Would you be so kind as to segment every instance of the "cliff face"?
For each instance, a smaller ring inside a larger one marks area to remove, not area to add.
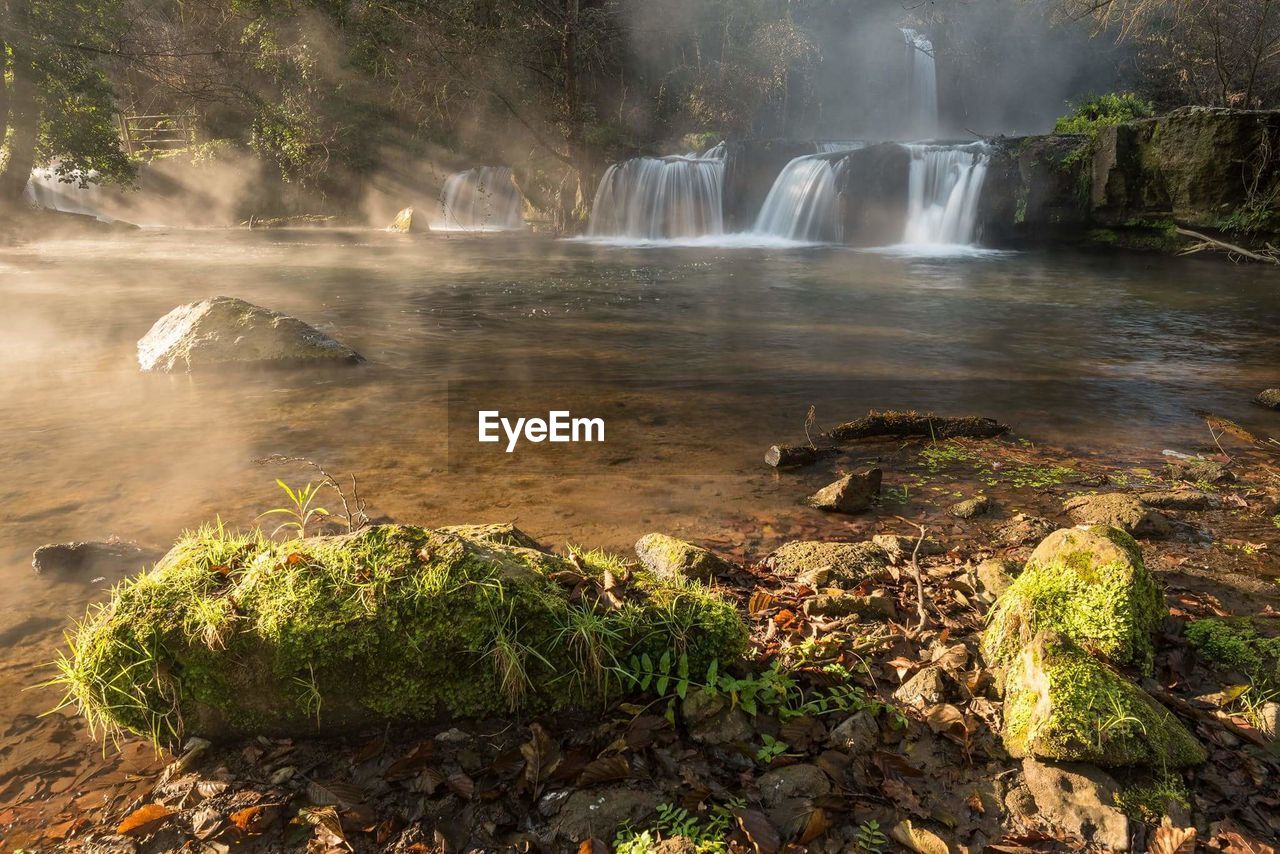
[[[1049,241],[1103,242],[1146,248],[1170,248],[1182,242],[1173,231],[1175,225],[1244,238],[1268,238],[1280,233],[1280,111],[1250,111],[1212,108],[1182,108],[1167,115],[1103,129],[1095,141],[1083,136],[1052,135],[999,140],[982,205],[986,243],[1019,244]]]

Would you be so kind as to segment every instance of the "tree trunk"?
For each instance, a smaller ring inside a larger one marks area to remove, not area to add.
[[[13,50],[12,81],[9,94],[11,113],[12,135],[8,149],[8,156],[0,176],[0,204],[13,204],[20,200],[29,179],[34,162],[35,150],[38,139],[40,113],[37,102],[36,72],[30,53],[14,45]]]
[[[3,154],[4,142],[7,135],[10,98],[9,87],[7,83],[7,47],[3,32],[0,32],[0,163],[3,163]]]

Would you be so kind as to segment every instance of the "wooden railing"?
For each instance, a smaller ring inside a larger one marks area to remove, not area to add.
[[[121,137],[126,153],[130,155],[151,151],[164,151],[184,148],[195,143],[195,124],[193,116],[182,114],[156,115],[133,115],[121,114],[119,118]]]

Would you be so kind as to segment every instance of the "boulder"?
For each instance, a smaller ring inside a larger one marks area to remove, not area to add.
[[[1262,391],[1254,398],[1254,402],[1258,405],[1273,410],[1280,410],[1280,388],[1271,388]]]
[[[882,548],[870,542],[852,543],[841,543],[806,541],[786,543],[766,558],[766,563],[778,575],[789,578],[796,578],[807,572],[824,571],[822,583],[837,584],[843,586],[853,586],[870,577],[882,574],[887,568],[887,556]]]
[[[406,207],[397,213],[391,224],[388,226],[387,231],[398,233],[412,233],[423,230],[415,225],[415,211],[413,207]]]
[[[991,505],[990,499],[986,496],[978,496],[955,503],[948,510],[951,516],[964,520],[969,520],[987,513]]]
[[[1080,839],[1088,848],[1120,852],[1130,850],[1128,817],[1115,804],[1119,788],[1115,780],[1097,768],[1081,764],[1050,765],[1029,757],[1023,760],[1023,778],[1034,801],[1037,815],[1056,832],[1064,831]]]
[[[44,545],[36,549],[32,558],[32,569],[38,574],[62,576],[74,576],[86,581],[101,575],[113,578],[140,570],[157,560],[163,554],[159,550],[148,548],[135,543],[112,537],[104,541],[76,542]]]
[[[946,698],[946,686],[941,666],[930,665],[922,669],[900,686],[894,693],[894,699],[903,704],[920,709],[928,708],[943,702]]]
[[[861,513],[871,509],[880,494],[882,471],[876,468],[863,473],[850,474],[825,487],[807,499],[807,503],[821,510],[849,514]]]
[[[989,614],[982,647],[988,662],[999,666],[1011,662],[1034,636],[1045,630],[1054,630],[1121,665],[1131,664],[1149,670],[1154,656],[1152,638],[1168,611],[1162,594],[1143,563],[1140,550],[1131,537],[1117,529],[1099,526],[1059,530],[1047,538],[1033,551],[1022,574],[1001,594]]]
[[[1137,496],[1125,493],[1107,493],[1075,496],[1064,502],[1064,509],[1079,524],[1107,526],[1120,529],[1133,536],[1160,536],[1168,533],[1170,529],[1169,521],[1160,514],[1145,507]]]
[[[364,359],[352,349],[297,319],[232,297],[219,296],[180,306],[159,319],[137,344],[137,358],[142,371],[172,372],[216,368],[360,363]]]
[[[596,610],[589,590],[580,600],[554,578],[576,567],[560,557],[459,532],[380,524],[349,535],[280,542],[210,526],[184,536],[152,570],[118,584],[105,607],[93,609],[77,631],[63,681],[93,722],[170,741],[192,734],[209,737],[351,732],[390,721],[437,721],[491,714],[548,713],[582,707],[598,710],[635,688],[612,678],[605,662],[686,657],[691,672],[704,672],[712,660],[731,663],[745,650],[747,632],[733,605],[695,582],[667,580],[641,569],[611,590],[624,607]],[[587,570],[599,583],[610,563],[593,564],[587,556]],[[594,633],[592,643],[574,642],[585,630]]]
[[[880,729],[873,716],[865,711],[849,716],[828,734],[827,745],[833,749],[840,750],[855,756],[869,753],[880,745],[881,738]]]
[[[1107,667],[1063,635],[1042,631],[1021,649],[1006,673],[1002,736],[1006,748],[1014,758],[1032,757],[1069,762],[1089,762],[1103,767],[1142,766],[1158,769],[1175,769],[1203,763],[1208,756],[1204,748],[1171,713],[1127,678]]]
[[[706,581],[718,574],[733,571],[733,565],[706,549],[661,533],[651,533],[640,538],[635,545],[635,551],[644,566],[656,575],[667,578],[680,577]]]

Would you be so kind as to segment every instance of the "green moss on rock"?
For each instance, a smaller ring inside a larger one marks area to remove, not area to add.
[[[1057,632],[1121,665],[1132,664],[1149,671],[1153,657],[1152,637],[1167,610],[1162,594],[1143,564],[1140,549],[1132,538],[1118,529],[1096,526],[1055,531],[1035,549],[1022,573],[999,597],[989,616],[982,649],[988,661],[998,666],[1011,663],[1037,633],[1047,630]]]
[[[1239,672],[1255,683],[1267,688],[1280,688],[1280,635],[1280,620],[1265,621],[1260,618],[1236,617],[1227,619],[1209,618],[1193,621],[1184,629],[1187,640],[1202,658],[1219,669]],[[1260,624],[1264,632],[1259,631]]]
[[[97,727],[130,730],[164,742],[187,734],[220,735],[347,730],[386,720],[420,720],[521,711],[540,712],[609,703],[626,693],[614,666],[635,654],[687,654],[693,671],[738,657],[746,647],[746,631],[733,606],[697,583],[635,572],[626,584],[621,607],[608,607],[589,596],[575,602],[552,575],[575,568],[570,562],[523,545],[534,542],[516,529],[468,528],[434,531],[410,526],[378,525],[354,534],[281,543],[210,527],[184,536],[152,570],[119,584],[108,603],[91,608],[60,665],[69,696]]]
[[[1203,747],[1171,713],[1126,678],[1114,672],[1062,635],[1044,631],[1025,647],[1011,665],[1006,676],[1003,739],[1011,755],[1019,758],[1028,756],[1063,761],[1089,762],[1105,767],[1138,765],[1161,769],[1184,767],[1203,763],[1208,756]]]

